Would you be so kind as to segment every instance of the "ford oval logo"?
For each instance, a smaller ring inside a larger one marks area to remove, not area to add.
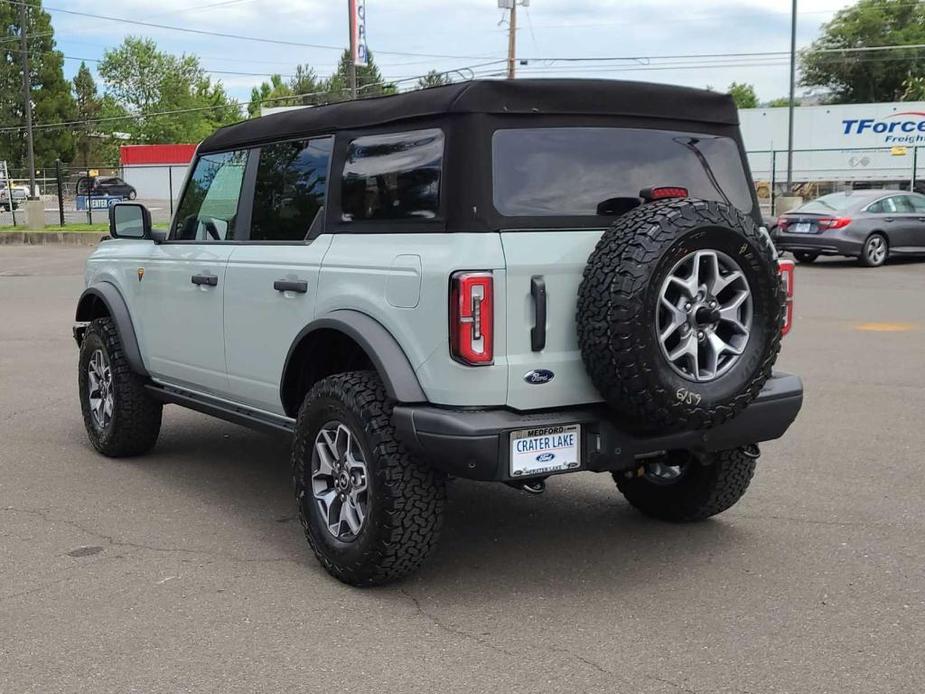
[[[524,381],[529,384],[536,385],[546,384],[552,380],[555,376],[554,372],[546,369],[539,369],[528,372],[524,377]]]
[[[548,453],[543,453],[536,456],[536,461],[542,463],[550,462],[555,459],[555,454],[550,452],[546,452]]]

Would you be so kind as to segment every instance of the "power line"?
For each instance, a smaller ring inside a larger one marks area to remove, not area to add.
[[[34,125],[32,129],[46,130],[101,123],[150,118],[188,113],[214,110],[229,106],[235,106],[240,108],[253,104],[260,104],[278,101],[285,101],[303,99],[308,97],[330,95],[332,90],[322,90],[313,92],[303,93],[245,101],[235,100],[230,101],[225,104],[167,110],[156,112],[129,114],[121,116],[114,116]],[[358,88],[360,92],[376,87],[403,83],[420,79],[426,76],[422,74],[399,79],[369,83]],[[482,68],[494,64],[505,63],[503,59],[474,65],[460,70]],[[20,126],[0,127],[0,133],[13,132],[21,132],[24,128]],[[450,74],[459,72],[459,70],[449,70],[438,74]],[[334,93],[350,91],[348,89],[338,89]]]
[[[344,51],[344,46],[338,46],[291,41],[188,28],[111,16],[95,14],[79,11],[45,6],[41,8],[47,11],[108,21],[193,34],[280,45],[329,50]],[[378,50],[376,54],[442,59],[484,60],[494,56],[469,56]],[[22,5],[38,9],[37,5],[19,0],[0,0],[11,5]]]

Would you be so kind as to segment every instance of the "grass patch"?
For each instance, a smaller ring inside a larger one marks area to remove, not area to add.
[[[27,228],[23,225],[18,225],[14,227],[11,225],[0,225],[0,232],[18,232],[41,233],[75,232],[84,233],[108,233],[109,229],[108,223],[96,223],[92,224],[82,223],[73,223],[62,227],[57,225],[50,225],[42,229],[31,229]],[[159,229],[166,229],[166,225],[155,224],[152,228]]]
[[[55,225],[46,227],[42,229],[31,229],[27,228],[23,225],[18,225],[14,227],[11,225],[6,225],[0,226],[0,232],[19,232],[42,233],[75,232],[95,233],[104,232],[108,232],[109,227],[108,223],[86,224],[88,223],[78,224],[69,224],[63,227]]]

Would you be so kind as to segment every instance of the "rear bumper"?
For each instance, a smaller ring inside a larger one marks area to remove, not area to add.
[[[435,466],[454,476],[480,480],[510,481],[510,433],[517,430],[574,424],[581,424],[581,465],[566,472],[583,470],[604,471],[632,468],[638,458],[666,450],[687,450],[705,452],[728,449],[778,438],[786,432],[801,408],[803,391],[801,380],[796,376],[778,373],[769,380],[756,400],[732,420],[712,429],[683,431],[657,436],[641,437],[630,434],[612,420],[612,412],[602,406],[564,409],[540,413],[520,413],[509,410],[460,410],[421,405],[399,405],[395,407],[393,420],[403,444]]]
[[[828,255],[860,256],[863,248],[863,241],[845,237],[836,232],[827,232],[820,234],[790,234],[778,232],[771,236],[777,249],[783,251],[805,251]]]

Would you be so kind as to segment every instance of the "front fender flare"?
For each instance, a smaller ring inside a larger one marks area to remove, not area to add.
[[[112,283],[105,281],[101,281],[85,289],[79,300],[76,312],[75,320],[79,322],[88,322],[96,317],[93,313],[93,305],[99,300],[106,308],[109,315],[116,325],[127,361],[130,367],[135,373],[147,377],[148,373],[143,362],[132,320],[126,303],[118,288]]]
[[[291,359],[301,341],[315,331],[323,329],[333,329],[345,334],[356,342],[365,352],[382,379],[389,398],[402,403],[414,403],[427,402],[427,398],[419,382],[411,364],[398,342],[381,323],[361,312],[348,309],[341,309],[329,313],[313,321],[300,331],[290,346],[283,369],[283,376],[288,373]],[[285,379],[281,379],[281,388]]]

